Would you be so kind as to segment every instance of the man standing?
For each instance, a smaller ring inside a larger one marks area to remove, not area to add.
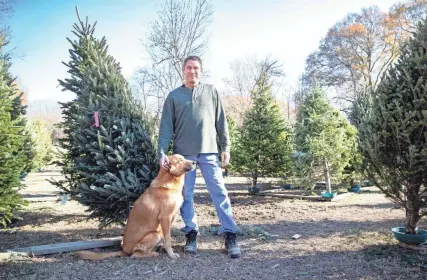
[[[181,154],[188,160],[196,161],[198,163],[221,224],[219,232],[225,234],[225,247],[230,258],[239,258],[241,253],[236,240],[236,225],[232,215],[232,210],[228,193],[225,187],[221,169],[218,158],[218,152],[216,136],[218,135],[220,140],[222,166],[226,167],[230,159],[230,143],[226,116],[217,91],[214,86],[198,82],[202,71],[202,60],[196,56],[190,56],[185,59],[183,65],[183,71],[185,79],[185,84],[169,93],[165,101],[161,118],[158,143],[160,164],[167,168],[169,164],[166,154],[171,140],[173,139],[173,153]],[[183,230],[186,234],[186,243],[183,250],[188,253],[197,253],[197,237],[198,231],[197,218],[194,207],[194,192],[196,176],[196,170],[186,173],[183,195],[185,199],[180,210],[185,226]]]

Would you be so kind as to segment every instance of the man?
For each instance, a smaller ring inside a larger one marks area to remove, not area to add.
[[[190,56],[184,60],[183,69],[185,83],[168,94],[164,104],[159,131],[159,140],[158,144],[159,150],[160,164],[167,168],[169,164],[166,156],[170,142],[173,137],[173,152],[183,155],[188,160],[197,161],[206,183],[206,185],[216,209],[221,225],[219,232],[225,235],[225,247],[230,258],[239,258],[241,253],[236,240],[236,225],[233,218],[231,205],[225,185],[218,157],[218,152],[216,136],[218,135],[220,140],[222,166],[226,167],[230,159],[230,142],[226,117],[217,90],[211,85],[198,82],[202,71],[202,60],[196,56]],[[186,243],[183,250],[188,253],[197,253],[197,237],[198,231],[197,218],[194,207],[194,192],[196,176],[196,170],[186,173],[183,195],[185,199],[180,210],[185,226],[183,230],[186,234]]]

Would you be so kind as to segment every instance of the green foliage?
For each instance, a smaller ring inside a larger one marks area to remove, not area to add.
[[[24,93],[19,90],[16,85],[15,80],[11,75],[9,71],[10,67],[11,67],[10,58],[8,55],[3,55],[3,61],[6,73],[4,74],[4,78],[10,88],[9,97],[12,101],[10,115],[11,113],[11,119],[15,122],[16,126],[23,128],[20,132],[20,137],[22,140],[22,144],[20,150],[20,157],[24,157],[23,160],[23,171],[28,172],[32,169],[34,154],[33,146],[34,146],[29,130],[27,129],[27,125],[26,112],[27,106],[22,104],[22,97]]]
[[[237,134],[236,125],[234,120],[229,116],[227,114],[227,121],[231,148],[230,155],[231,153],[231,158],[230,162],[227,166],[226,168],[228,172],[234,170],[233,167],[233,157],[237,151],[236,152]],[[222,150],[221,150],[219,137],[217,135],[217,145],[219,162],[221,163],[221,154]]]
[[[361,147],[367,163],[366,168],[369,175],[386,196],[406,210],[406,229],[408,233],[415,233],[419,219],[427,214],[427,147],[426,143],[427,135],[427,25],[425,21],[419,26],[417,34],[401,49],[401,55],[396,64],[391,67],[383,77],[375,93],[375,98],[364,98],[358,107],[365,111],[359,126],[361,134]]]
[[[69,68],[70,78],[59,81],[64,90],[68,90],[76,94],[76,98],[70,102],[62,104],[63,109],[64,121],[61,125],[64,130],[65,138],[60,141],[60,146],[65,152],[59,164],[66,179],[54,183],[81,203],[87,206],[91,218],[98,218],[101,223],[100,227],[115,223],[123,223],[128,216],[130,207],[137,198],[143,193],[157,173],[158,167],[155,148],[152,143],[152,134],[149,128],[151,124],[142,110],[140,105],[133,98],[126,79],[122,76],[119,64],[115,59],[108,54],[108,47],[105,38],[99,40],[94,37],[95,25],[81,22],[75,24],[73,33],[79,38],[75,41],[68,39],[72,46],[70,63],[64,64]]]
[[[356,142],[357,131],[340,112],[329,104],[324,97],[324,93],[316,87],[304,100],[297,116],[297,121],[295,129],[295,141],[298,157],[295,165],[298,176],[303,179],[302,184],[311,187],[316,180],[325,179],[329,192],[331,186],[327,184],[330,180],[329,175],[333,178],[339,178],[342,174],[343,170],[349,163],[357,149]]]
[[[52,137],[51,133],[48,129],[47,125],[44,121],[40,120],[36,120],[28,123],[28,127],[34,146],[33,145],[34,156],[32,166],[33,169],[43,168],[53,159],[53,155],[54,151],[53,150]]]
[[[363,160],[361,152],[357,149],[356,148],[353,152],[347,165],[345,166],[341,175],[341,181],[342,181],[344,185],[348,186],[361,185],[362,183],[363,176],[362,167]]]
[[[242,126],[238,131],[232,147],[236,147],[232,150],[233,158],[233,169],[239,172],[249,174],[252,182],[252,189],[256,188],[258,178],[264,176],[285,176],[290,172],[291,168],[292,138],[292,130],[281,115],[278,107],[275,103],[271,91],[271,86],[267,83],[260,83],[252,94],[253,102],[253,106],[246,112]]]
[[[26,204],[22,197],[18,192],[22,185],[19,178],[25,167],[27,158],[23,149],[25,128],[22,126],[19,118],[14,119],[13,114],[14,97],[15,90],[11,84],[8,72],[8,62],[0,59],[0,224],[5,228],[14,216],[13,212],[21,208]]]

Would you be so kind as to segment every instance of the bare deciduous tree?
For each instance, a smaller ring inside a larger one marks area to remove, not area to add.
[[[14,11],[13,7],[16,1],[14,0],[0,0],[0,48],[2,48],[7,45],[10,41],[11,34],[10,33],[10,28],[6,23],[7,18],[11,16]]]
[[[230,67],[232,71],[232,75],[230,77],[224,78],[224,82],[227,86],[227,94],[230,94],[250,97],[250,93],[254,90],[255,86],[263,79],[270,79],[276,92],[281,88],[284,76],[285,76],[282,70],[282,66],[278,61],[271,58],[271,56],[266,56],[265,58],[261,59],[252,58],[243,60],[244,59],[238,59],[230,63]]]
[[[273,95],[277,95],[283,88],[283,80],[285,76],[282,70],[282,65],[277,60],[273,59],[269,56],[262,59],[257,59],[253,58],[249,59],[238,59],[230,63],[232,74],[224,80],[226,87],[223,91],[224,104],[227,114],[236,122],[237,127],[242,124],[243,117],[246,110],[250,108],[252,101],[251,94],[257,86],[271,84],[272,86]]]
[[[182,63],[185,58],[190,55],[196,55],[201,56],[206,51],[208,42],[207,28],[212,21],[213,8],[210,0],[187,0],[183,1],[175,0],[164,0],[161,4],[158,11],[158,19],[151,25],[147,40],[144,45],[151,59],[151,65],[147,67],[143,67],[139,69],[134,77],[136,92],[146,107],[152,111],[155,123],[158,124],[160,119],[160,115],[164,100],[169,92],[181,84],[183,80]]]

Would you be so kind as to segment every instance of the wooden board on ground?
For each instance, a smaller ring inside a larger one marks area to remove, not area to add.
[[[290,198],[295,199],[293,198],[302,199],[316,201],[339,201],[349,196],[355,194],[353,193],[346,193],[340,194],[333,198],[328,198],[320,196],[316,196],[312,195],[311,196],[303,195],[299,195],[282,193],[275,191],[276,192],[270,191],[263,191],[259,193],[258,194],[258,195],[265,196],[269,196],[286,198]]]
[[[0,252],[0,259],[6,259],[15,254],[18,255],[22,255],[35,256],[66,252],[89,249],[106,247],[119,245],[121,244],[122,236],[118,237],[106,238],[83,241],[68,242],[62,243],[51,244],[36,246],[21,248],[10,249],[5,252]]]
[[[28,197],[24,197],[24,201],[25,200],[29,202],[40,202],[55,201],[59,201],[60,199],[60,197],[56,195],[52,195],[50,196],[42,196]]]

